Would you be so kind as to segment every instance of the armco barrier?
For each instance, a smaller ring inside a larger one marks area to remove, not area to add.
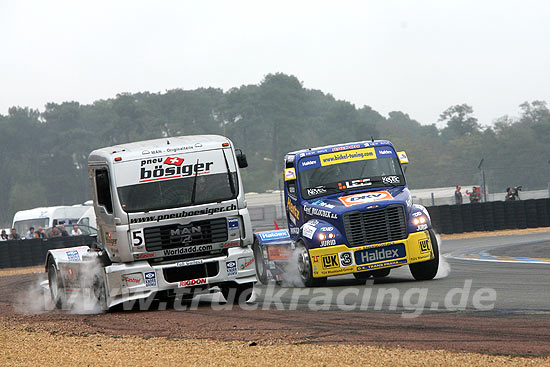
[[[10,268],[39,265],[44,265],[46,255],[48,250],[53,249],[63,248],[87,245],[92,245],[97,239],[91,236],[76,236],[74,237],[58,237],[46,239],[16,240],[4,241],[0,242],[0,268]]]
[[[477,231],[489,231],[507,229],[520,229],[527,228],[546,227],[550,226],[550,199],[532,199],[521,201],[499,201],[473,204],[451,205],[446,205],[427,207],[434,229],[439,233],[447,234]]]

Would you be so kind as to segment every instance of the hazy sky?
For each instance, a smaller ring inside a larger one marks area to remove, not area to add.
[[[44,110],[44,103],[74,100],[87,104],[95,100],[114,97],[117,93],[142,91],[161,92],[175,88],[192,89],[211,86],[226,89],[246,84],[258,84],[267,73],[281,72],[296,75],[307,88],[319,89],[361,107],[367,105],[384,114],[399,109],[424,124],[436,122],[440,113],[450,105],[464,103],[472,105],[476,115],[484,125],[505,114],[517,116],[519,104],[527,100],[550,100],[550,1],[333,1],[149,1],[0,1],[0,113],[5,115],[10,106],[27,106]]]

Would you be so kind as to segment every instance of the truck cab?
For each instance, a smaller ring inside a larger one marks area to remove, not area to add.
[[[427,210],[422,206],[413,204],[404,173],[403,165],[409,163],[405,152],[397,152],[392,143],[385,139],[306,149],[289,153],[285,157],[284,190],[288,229],[289,256],[295,256],[298,270],[305,285],[321,284],[330,276],[352,274],[358,279],[387,276],[392,268],[409,264],[413,277],[420,280],[432,279],[436,275],[439,261],[438,245]],[[270,252],[281,253],[286,238],[280,236],[276,244],[266,241],[268,234],[257,235],[257,254],[263,255],[264,268],[259,267],[258,271],[270,271],[275,277],[281,261],[269,261]],[[279,246],[278,251],[270,250],[275,245]]]
[[[98,229],[98,249],[82,248],[65,250],[72,255],[72,261],[58,251],[51,251],[49,255],[55,264],[52,276],[68,283],[77,278],[76,269],[96,254],[101,258],[104,266],[101,276],[106,292],[107,308],[131,299],[146,298],[157,291],[173,295],[179,288],[206,289],[217,285],[226,298],[231,290],[237,299],[245,290],[251,293],[256,278],[251,247],[253,236],[239,168],[246,167],[246,158],[240,151],[236,152],[231,141],[224,137],[212,135],[174,137],[133,143],[95,150],[90,154],[88,165],[94,208]],[[65,289],[75,287],[64,284],[59,293]]]

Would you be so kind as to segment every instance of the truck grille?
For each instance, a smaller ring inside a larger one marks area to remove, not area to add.
[[[405,238],[407,234],[407,229],[403,205],[392,205],[385,208],[363,212],[354,211],[343,214],[343,219],[345,232],[349,245],[356,246],[375,243],[387,242]]]
[[[199,221],[184,225],[178,224],[168,225],[148,228],[144,228],[145,243],[147,251],[157,251],[162,250],[202,244],[223,242],[227,240],[228,236],[227,229],[227,223],[225,218],[218,218],[218,219]]]

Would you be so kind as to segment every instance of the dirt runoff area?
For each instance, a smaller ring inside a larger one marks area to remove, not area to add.
[[[550,358],[531,358],[512,356],[495,356],[472,353],[455,353],[442,350],[416,350],[358,345],[343,345],[293,344],[283,341],[273,341],[260,343],[237,341],[218,341],[212,340],[158,337],[144,338],[129,336],[107,336],[99,333],[93,334],[70,332],[57,333],[37,325],[13,324],[2,319],[0,323],[0,365],[5,366],[55,366],[62,365],[85,366],[95,365],[118,366],[184,365],[189,366],[241,366],[245,365],[310,366],[354,365],[367,366],[461,366],[465,365],[486,366],[533,366],[550,365]]]

